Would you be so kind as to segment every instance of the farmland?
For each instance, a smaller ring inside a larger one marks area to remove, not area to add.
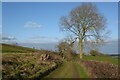
[[[2,47],[2,77],[5,78],[9,78],[13,79],[13,78],[17,79],[18,77],[19,79],[26,78],[34,78],[32,79],[40,78],[38,79],[45,78],[91,78],[95,77],[100,78],[110,78],[110,77],[114,78],[118,77],[117,71],[118,69],[117,64],[118,66],[118,60],[117,58],[113,58],[109,56],[93,56],[87,55],[83,57],[84,59],[84,61],[82,63],[79,59],[79,55],[76,55],[71,58],[71,60],[68,60],[64,59],[60,56],[59,56],[57,52],[50,51],[44,50],[38,50],[24,47],[12,45],[3,44]],[[105,73],[104,74],[104,75],[101,74]],[[96,69],[95,71],[93,70]],[[112,73],[113,72],[115,73]]]

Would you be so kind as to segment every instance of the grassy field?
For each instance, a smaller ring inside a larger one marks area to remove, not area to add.
[[[74,62],[70,61],[72,62],[64,61],[64,63],[57,69],[48,75],[46,78],[88,78],[88,76],[81,66],[80,63]]]
[[[2,72],[3,72],[2,74],[3,78],[36,78],[40,77],[44,78],[87,78],[89,77],[85,71],[79,60],[79,55],[74,55],[72,59],[68,61],[63,59],[57,53],[57,52],[50,51],[44,50],[38,50],[30,48],[23,47],[19,46],[4,44],[2,46],[2,67],[3,65]],[[90,56],[88,55],[83,57],[84,61],[95,61],[110,62],[108,63],[113,64],[117,65],[118,64],[118,60],[117,58],[113,58],[109,56]],[[58,68],[53,71],[52,69],[56,66],[57,66],[59,67]],[[50,72],[50,74],[46,74],[46,71]],[[59,65],[59,66],[58,65],[59,63],[63,63]],[[44,72],[46,75],[43,76]],[[43,57],[44,55],[44,59]]]
[[[84,60],[90,60],[101,61],[108,62],[113,64],[117,64],[118,66],[118,58],[114,58],[109,56],[84,56],[84,58],[83,56]]]
[[[88,55],[84,55],[83,58],[85,61],[90,60],[97,61],[108,62],[112,64],[118,65],[118,59],[120,58],[108,56],[94,56]],[[74,56],[74,60],[79,60],[79,54],[78,54]]]
[[[38,50],[30,48],[18,46],[14,45],[2,44],[2,53],[14,53],[12,52],[17,53],[25,53],[32,52],[41,51],[39,50]]]

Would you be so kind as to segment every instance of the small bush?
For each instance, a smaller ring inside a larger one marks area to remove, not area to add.
[[[89,54],[92,56],[105,56],[105,55],[95,50],[91,50]]]

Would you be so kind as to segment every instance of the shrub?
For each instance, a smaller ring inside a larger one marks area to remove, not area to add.
[[[93,77],[96,78],[118,78],[119,77],[118,72],[118,65],[114,65],[106,62],[92,61],[86,61],[84,65],[87,71],[93,79]]]
[[[91,50],[89,54],[93,56],[105,56],[105,55],[95,50]]]
[[[60,56],[68,60],[71,59],[73,53],[75,53],[72,48],[68,42],[60,42],[57,46],[58,51]]]

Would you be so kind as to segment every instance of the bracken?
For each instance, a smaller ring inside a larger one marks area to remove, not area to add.
[[[102,78],[118,78],[119,77],[118,72],[118,65],[114,65],[107,62],[93,61],[85,61],[84,66],[88,72],[91,76],[91,77]]]

